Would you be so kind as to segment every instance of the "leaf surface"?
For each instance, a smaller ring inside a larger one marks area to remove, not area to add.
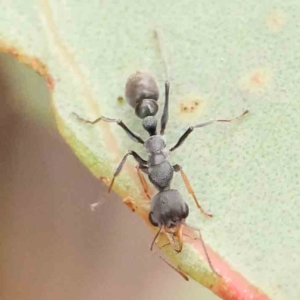
[[[175,176],[173,186],[180,190],[190,207],[189,223],[200,228],[215,268],[222,274],[221,278],[215,277],[206,263],[199,241],[188,240],[182,253],[176,254],[166,246],[164,250],[175,265],[225,299],[299,299],[300,289],[298,282],[300,271],[299,241],[300,237],[298,207],[300,175],[299,130],[299,43],[298,17],[300,13],[300,6],[297,1],[247,1],[235,0],[228,3],[224,1],[193,0],[178,2],[167,0],[162,2],[141,0],[137,1],[90,1],[85,4],[69,0],[13,1],[4,0],[0,4],[1,12],[0,49],[13,55],[36,70],[45,77],[53,96],[53,107],[60,132],[76,154],[95,176],[108,182],[115,168],[129,148],[145,157],[146,153],[139,145],[132,142],[118,126],[101,122],[94,126],[81,123],[71,114],[76,113],[84,118],[92,120],[102,115],[112,118],[120,118],[132,129],[145,137],[140,121],[129,106],[119,97],[124,97],[124,86],[129,75],[137,71],[148,71],[157,78],[162,95],[166,73],[153,32],[157,29],[161,35],[171,83],[170,98],[170,119],[166,132],[168,146],[173,146],[179,137],[189,126],[214,118],[231,118],[248,109],[250,113],[239,121],[227,124],[217,124],[195,130],[185,143],[170,156],[171,163],[181,163],[204,209],[214,214],[214,218],[208,219],[201,215],[187,192],[179,175]],[[148,205],[137,177],[133,161],[129,161],[115,183],[114,189],[131,204],[142,217],[147,220]]]

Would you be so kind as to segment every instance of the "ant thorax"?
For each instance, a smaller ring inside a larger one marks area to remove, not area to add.
[[[164,140],[162,136],[160,135],[153,135],[148,138],[144,144],[145,147],[148,153],[148,160],[149,166],[153,166],[158,165],[164,162],[167,158],[169,152],[166,148],[166,145]]]
[[[145,142],[144,145],[148,153],[159,153],[163,151],[165,149],[166,145],[166,144],[162,136],[160,135],[152,135],[154,136],[150,136]]]

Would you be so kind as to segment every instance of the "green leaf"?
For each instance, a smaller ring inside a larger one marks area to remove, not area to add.
[[[234,0],[229,3],[225,1],[192,0],[179,2],[169,1],[90,1],[86,4],[69,1],[38,1],[1,1],[0,40],[1,51],[10,53],[45,77],[53,96],[53,108],[60,132],[80,159],[94,175],[108,182],[115,168],[128,149],[133,149],[145,157],[145,151],[129,139],[117,125],[100,122],[94,126],[81,123],[71,113],[76,113],[83,118],[92,120],[102,115],[112,118],[120,118],[133,130],[144,136],[141,123],[129,105],[119,97],[124,96],[124,86],[129,75],[137,71],[148,71],[157,78],[161,91],[167,76],[153,32],[157,29],[161,35],[171,83],[170,119],[166,132],[168,145],[172,146],[188,126],[215,118],[232,118],[249,109],[249,114],[242,119],[228,124],[216,124],[195,130],[186,142],[169,159],[182,165],[203,207],[215,216],[207,220],[195,206],[179,175],[175,176],[173,185],[182,193],[190,208],[189,223],[201,228],[204,239],[214,266],[223,277],[216,277],[207,264],[200,242],[187,239],[182,253],[177,254],[169,247],[162,248],[174,265],[225,299],[298,299],[300,292],[298,281],[300,275],[298,199],[300,178],[298,169],[300,164],[299,144],[299,57],[298,18],[300,7],[297,1],[248,1]],[[134,162],[130,161],[116,180],[114,188],[131,206],[146,220],[149,207],[135,171]]]

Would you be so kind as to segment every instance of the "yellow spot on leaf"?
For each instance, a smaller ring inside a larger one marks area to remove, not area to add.
[[[121,96],[120,95],[117,99],[117,100],[119,103],[123,103],[124,102],[124,98]]]
[[[287,19],[285,12],[278,8],[274,9],[273,9],[267,17],[267,18],[266,22],[268,27],[272,32],[276,33],[280,31],[286,23],[286,19]]]
[[[250,71],[245,75],[241,78],[240,83],[242,89],[247,90],[250,92],[259,92],[266,88],[270,81],[271,77],[271,73],[269,69],[261,68],[257,68],[259,69],[254,69]]]
[[[185,95],[180,103],[179,108],[180,113],[186,114],[197,113],[201,106],[203,101],[198,96],[192,95]]]
[[[108,186],[110,183],[110,179],[107,177],[102,177],[104,176],[100,177],[100,181],[101,179],[103,183]]]

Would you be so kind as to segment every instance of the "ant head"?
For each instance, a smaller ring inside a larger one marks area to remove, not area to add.
[[[154,226],[159,226],[163,225],[167,228],[172,228],[176,227],[181,224],[187,217],[189,213],[189,209],[187,204],[184,201],[181,195],[177,190],[171,189],[172,190],[162,191],[155,195],[151,201],[151,206],[149,215],[149,219],[150,223]]]
[[[158,110],[158,105],[156,102],[156,100],[150,99],[143,99],[139,101],[138,101],[135,107],[135,112],[138,117],[142,119],[143,119],[149,116],[155,116]]]
[[[144,118],[142,124],[144,128],[149,134],[151,136],[156,135],[157,121],[155,117],[153,116],[148,116]]]

